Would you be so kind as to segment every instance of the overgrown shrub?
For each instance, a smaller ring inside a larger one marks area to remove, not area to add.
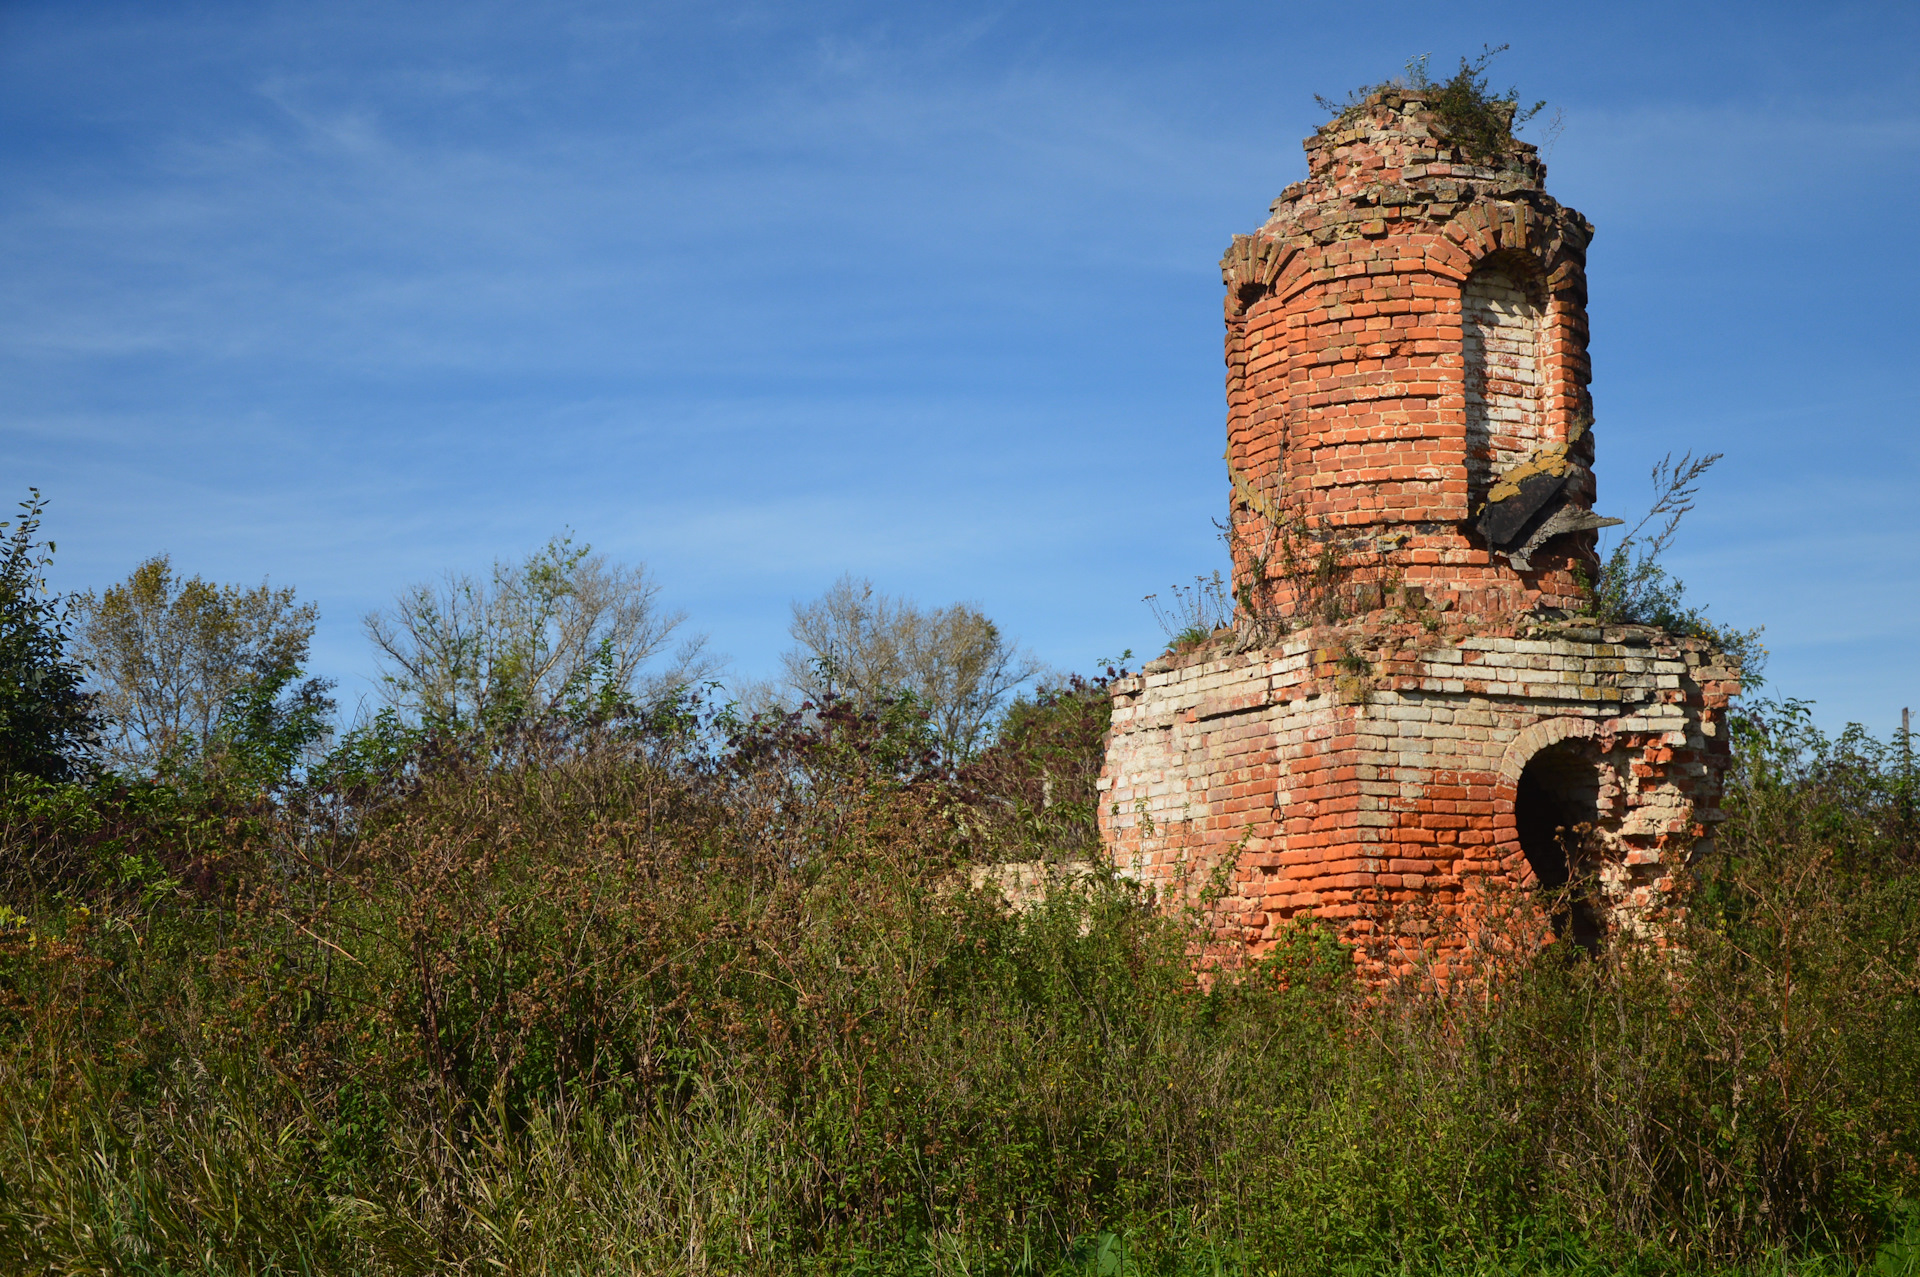
[[[1472,158],[1497,161],[1506,155],[1512,143],[1514,129],[1526,123],[1544,107],[1544,100],[1522,109],[1516,87],[1498,93],[1491,88],[1486,74],[1493,60],[1510,46],[1483,46],[1482,54],[1470,60],[1463,55],[1456,73],[1444,81],[1433,81],[1428,71],[1429,55],[1423,54],[1408,60],[1403,76],[1354,89],[1343,99],[1336,100],[1316,95],[1317,105],[1343,119],[1355,112],[1375,95],[1386,90],[1411,90],[1422,94],[1430,110],[1446,130],[1446,136]]]
[[[1590,609],[1601,622],[1653,625],[1678,635],[1704,637],[1739,661],[1748,691],[1759,688],[1767,655],[1760,626],[1745,631],[1718,624],[1707,617],[1707,608],[1688,601],[1684,583],[1669,572],[1664,561],[1684,517],[1693,510],[1700,480],[1722,457],[1718,453],[1695,457],[1690,452],[1675,459],[1669,453],[1652,467],[1650,478],[1656,496],[1647,513],[1611,546],[1589,591]]]
[[[525,745],[510,758],[421,744],[400,784],[370,784],[348,820],[288,794],[240,822],[166,837],[217,858],[217,878],[128,893],[100,872],[45,890],[14,880],[0,942],[0,1265],[46,1272],[1122,1272],[1839,1270],[1877,1254],[1894,1265],[1920,1180],[1920,885],[1903,816],[1911,760],[1856,733],[1830,742],[1790,705],[1748,719],[1725,826],[1671,949],[1618,943],[1590,961],[1548,949],[1469,984],[1357,988],[1351,958],[1324,931],[1294,928],[1261,964],[1196,979],[1192,920],[1160,911],[1126,882],[1096,874],[1019,913],[961,886],[977,847],[966,812],[995,794],[1031,803],[1034,778],[1081,786],[1099,696],[1070,686],[1008,726],[995,767],[958,782],[935,766],[911,704],[731,723],[711,716]],[[73,822],[72,859],[104,846],[77,815],[87,795],[33,834],[43,855]]]
[[[67,650],[73,622],[70,600],[49,592],[45,575],[56,546],[38,536],[45,500],[32,488],[17,517],[0,525],[0,610],[0,787],[19,779],[58,782],[84,774],[101,726],[94,697],[84,689],[84,670]]]
[[[1124,672],[1110,665],[1093,679],[1075,675],[1042,687],[1032,696],[1015,700],[998,725],[993,744],[959,771],[961,824],[970,854],[974,857],[1008,861],[1038,859],[1092,860],[1098,856],[1097,789],[1112,712],[1111,683]]]

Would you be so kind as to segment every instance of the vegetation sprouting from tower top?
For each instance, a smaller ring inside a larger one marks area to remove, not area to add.
[[[1478,158],[1499,158],[1514,139],[1514,130],[1534,117],[1545,105],[1544,99],[1522,109],[1517,88],[1495,93],[1490,87],[1486,71],[1494,59],[1510,46],[1484,46],[1478,58],[1461,57],[1457,73],[1443,81],[1435,81],[1428,72],[1429,53],[1408,60],[1404,75],[1354,89],[1342,100],[1316,95],[1317,104],[1343,121],[1358,112],[1374,95],[1390,89],[1419,92],[1436,119],[1446,128],[1448,139]]]

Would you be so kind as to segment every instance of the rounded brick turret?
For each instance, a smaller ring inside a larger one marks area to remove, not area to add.
[[[1512,139],[1500,118],[1469,142],[1414,89],[1375,93],[1306,140],[1309,178],[1287,188],[1258,232],[1235,236],[1225,256],[1228,447],[1237,594],[1244,607],[1266,604],[1282,615],[1299,608],[1298,553],[1274,554],[1276,538],[1288,537],[1334,553],[1351,573],[1359,612],[1411,587],[1413,599],[1488,617],[1581,602],[1576,565],[1591,575],[1595,527],[1584,264],[1592,225],[1545,194],[1536,148]]]
[[[1535,149],[1514,140],[1501,104],[1482,102],[1448,118],[1437,92],[1378,92],[1307,139],[1309,178],[1284,191],[1263,228],[1234,239],[1223,263],[1236,625],[1197,645],[1182,642],[1115,686],[1098,819],[1115,866],[1169,901],[1209,910],[1222,959],[1259,952],[1305,915],[1337,929],[1376,974],[1417,969],[1470,976],[1529,935],[1594,947],[1614,936],[1659,934],[1680,873],[1712,837],[1729,750],[1727,715],[1741,672],[1707,640],[1592,617],[1581,576],[1594,573],[1594,491],[1584,266],[1591,225],[1547,196]]]

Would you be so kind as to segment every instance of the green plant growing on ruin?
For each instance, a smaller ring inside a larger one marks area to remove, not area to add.
[[[1171,585],[1171,599],[1163,603],[1158,593],[1145,596],[1144,601],[1167,637],[1167,654],[1174,655],[1195,649],[1207,642],[1216,631],[1232,625],[1234,616],[1234,595],[1226,579],[1216,570],[1210,576],[1196,575],[1192,586]]]
[[[1243,645],[1267,643],[1301,626],[1336,624],[1379,605],[1398,583],[1386,570],[1386,558],[1379,540],[1330,525],[1323,517],[1306,516],[1285,500],[1264,496],[1236,475],[1235,486],[1242,508],[1220,530],[1235,563],[1242,566],[1233,593]]]
[[[1448,138],[1476,159],[1498,159],[1504,155],[1517,129],[1544,109],[1544,99],[1522,109],[1516,86],[1499,93],[1491,89],[1486,73],[1493,60],[1510,47],[1484,45],[1480,56],[1470,59],[1462,55],[1456,74],[1443,81],[1434,80],[1427,69],[1431,54],[1421,54],[1407,61],[1403,76],[1358,87],[1341,100],[1315,95],[1317,104],[1343,120],[1355,113],[1375,94],[1388,90],[1410,90],[1422,93],[1432,113],[1447,129]]]
[[[1761,642],[1763,627],[1741,630],[1716,624],[1706,617],[1706,607],[1687,602],[1684,583],[1668,571],[1662,560],[1672,546],[1683,517],[1694,509],[1700,481],[1724,454],[1716,453],[1695,457],[1689,451],[1676,459],[1669,453],[1654,465],[1650,474],[1656,497],[1645,515],[1613,546],[1601,562],[1597,578],[1588,585],[1591,614],[1601,623],[1653,625],[1682,636],[1705,638],[1740,662],[1748,688],[1758,686],[1767,653]]]

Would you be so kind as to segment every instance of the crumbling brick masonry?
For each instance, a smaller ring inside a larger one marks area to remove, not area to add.
[[[1599,626],[1580,617],[1596,565],[1594,491],[1584,266],[1591,225],[1547,196],[1535,148],[1512,140],[1485,156],[1452,141],[1420,92],[1386,90],[1308,138],[1309,179],[1284,191],[1260,231],[1235,237],[1225,257],[1228,453],[1235,626],[1118,684],[1103,780],[1102,829],[1119,869],[1172,895],[1220,882],[1220,937],[1259,950],[1285,920],[1306,912],[1335,923],[1356,943],[1446,949],[1458,939],[1395,933],[1395,915],[1461,919],[1501,887],[1577,884],[1555,925],[1576,941],[1650,925],[1677,870],[1712,831],[1728,749],[1725,715],[1739,672],[1706,642],[1639,626]]]

